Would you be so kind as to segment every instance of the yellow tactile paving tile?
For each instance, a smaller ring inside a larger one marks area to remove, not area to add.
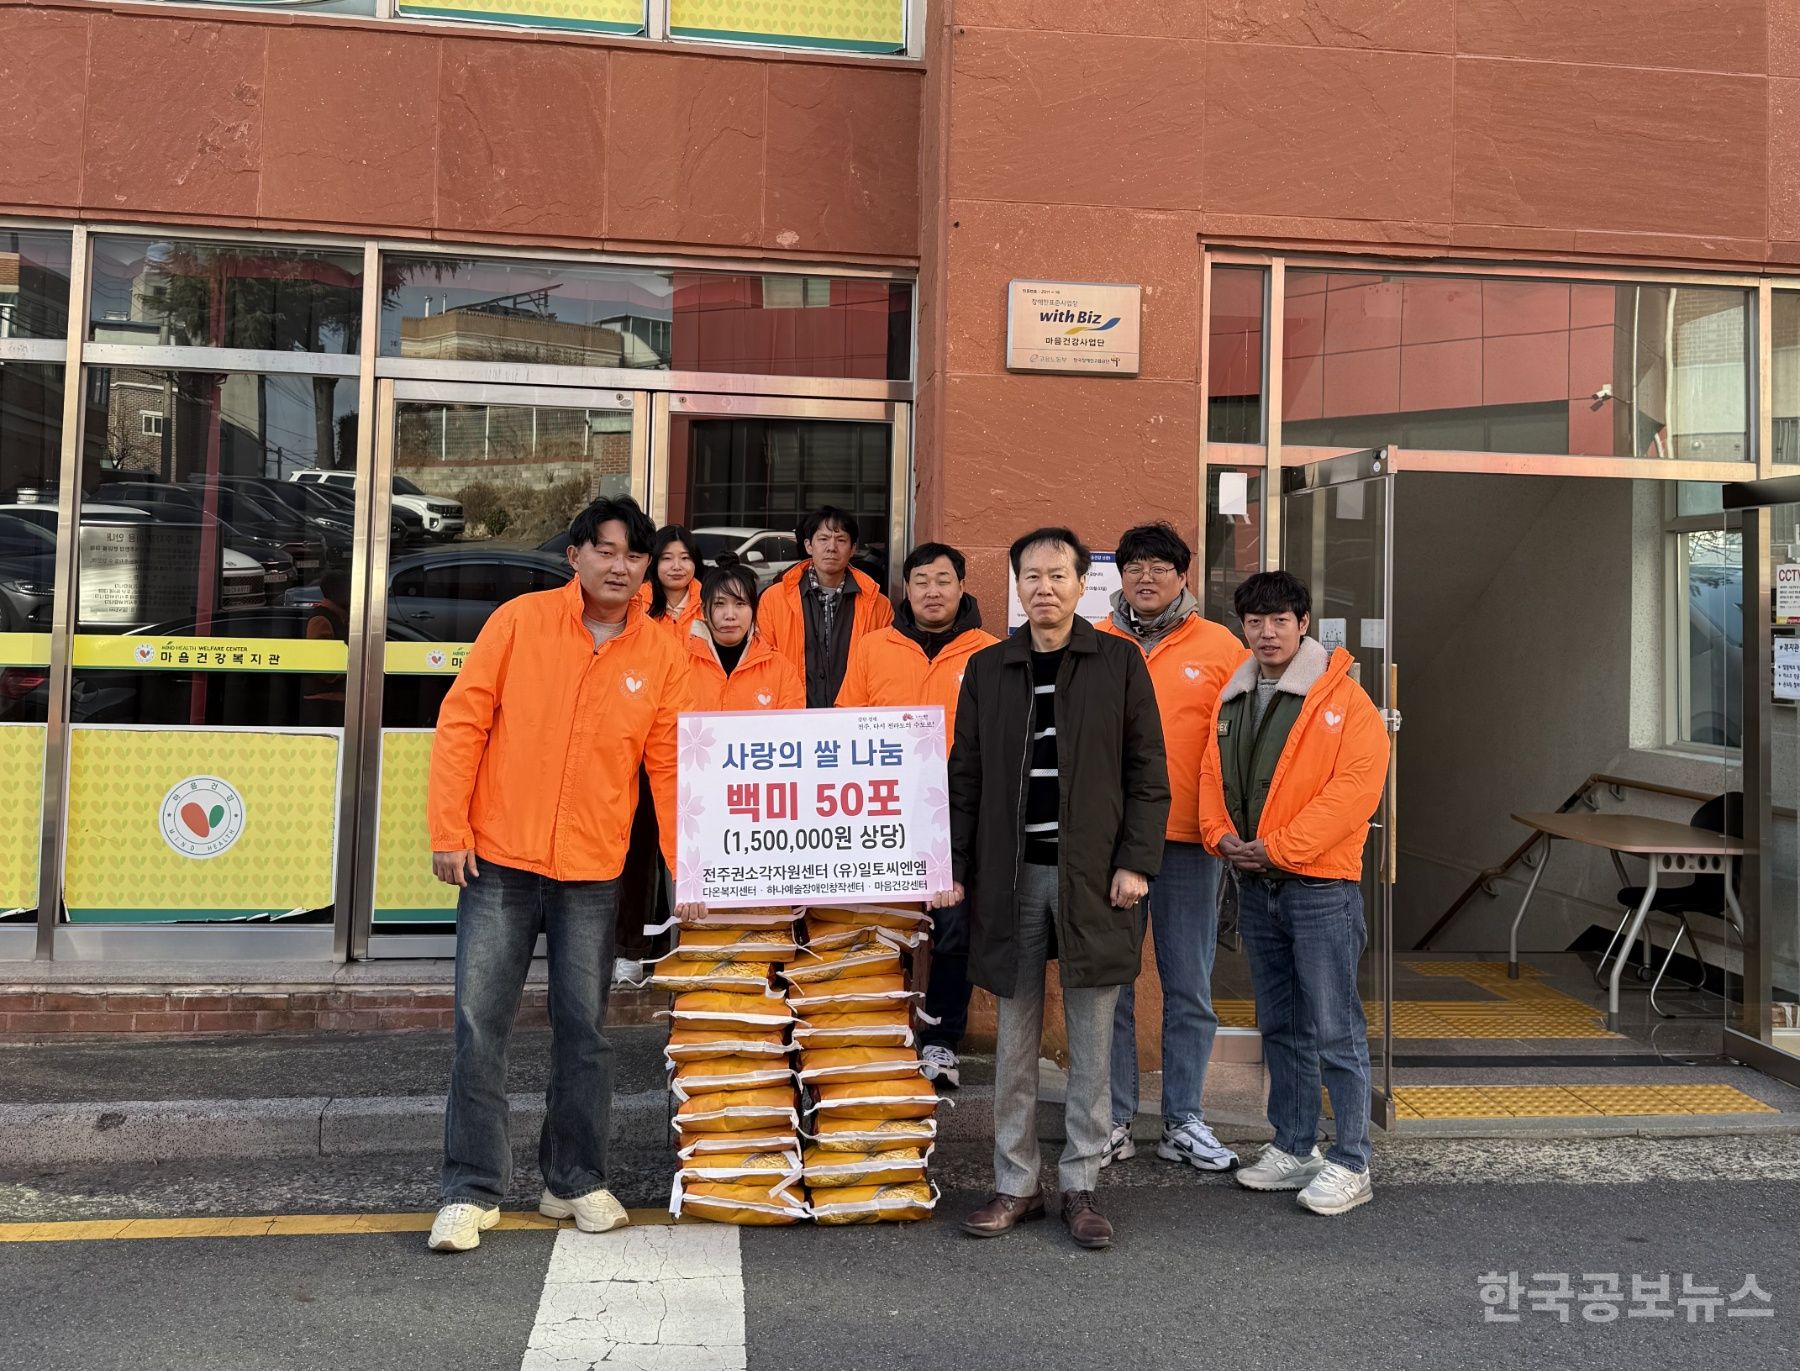
[[[1434,977],[1455,977],[1477,981],[1492,979],[1507,980],[1507,964],[1503,962],[1449,961],[1408,961],[1401,963],[1405,970],[1421,976]],[[1541,977],[1542,972],[1534,967],[1522,965],[1520,969],[1521,979],[1535,979]]]
[[[0,1224],[0,1243],[191,1239],[196,1238],[247,1238],[271,1236],[345,1236],[429,1231],[435,1218],[432,1212],[410,1213],[333,1215],[327,1214],[172,1219],[132,1219]],[[573,1220],[559,1222],[530,1211],[505,1211],[496,1226],[498,1230],[552,1230],[573,1224]],[[667,1225],[676,1221],[665,1211],[658,1209],[631,1209],[628,1213],[633,1226]]]
[[[1563,1086],[1411,1086],[1395,1090],[1396,1105],[1423,1119],[1623,1117],[1678,1117],[1703,1114],[1778,1113],[1774,1108],[1729,1085],[1575,1085]]]

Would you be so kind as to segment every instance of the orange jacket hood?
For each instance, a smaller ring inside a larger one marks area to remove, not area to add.
[[[1198,801],[1199,780],[1207,745],[1213,734],[1215,709],[1220,691],[1234,670],[1251,654],[1240,639],[1225,628],[1196,612],[1155,644],[1145,656],[1161,715],[1168,764],[1171,804],[1166,837],[1173,842],[1202,843]],[[1134,635],[1120,628],[1110,617],[1097,626],[1101,630],[1143,645]]]
[[[889,625],[853,643],[844,681],[835,700],[838,706],[859,708],[940,705],[945,711],[946,740],[953,738],[956,708],[969,657],[1000,640],[980,628],[967,629],[940,649],[935,659],[928,659],[920,646],[898,629]]]
[[[433,850],[474,849],[478,857],[565,881],[611,880],[622,871],[639,792],[639,765],[648,774],[665,860],[674,865],[677,717],[688,705],[688,672],[682,650],[670,634],[655,627],[633,600],[621,632],[598,649],[582,619],[583,602],[578,578],[561,588],[516,597],[490,615],[440,710],[433,746],[428,795],[428,820]]]
[[[793,664],[773,650],[761,634],[753,634],[735,670],[727,677],[705,622],[695,622],[685,640],[689,678],[690,708],[697,711],[746,711],[764,709],[800,709],[805,707],[804,683]]]
[[[1321,879],[1360,879],[1369,821],[1379,805],[1387,777],[1390,743],[1386,724],[1366,692],[1349,674],[1355,658],[1341,646],[1328,655],[1322,645],[1309,637],[1281,680],[1281,691],[1305,694],[1304,703],[1277,763],[1256,836],[1262,839],[1271,861],[1284,872]],[[1200,783],[1200,825],[1206,847],[1217,854],[1219,840],[1234,829],[1225,807],[1217,733],[1218,718],[1223,705],[1254,689],[1258,666],[1250,657],[1227,680],[1215,705]]]

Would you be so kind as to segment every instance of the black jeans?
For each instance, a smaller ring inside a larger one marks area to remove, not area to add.
[[[921,1026],[920,1046],[939,1045],[956,1052],[966,1031],[971,990],[968,974],[967,903],[933,912],[932,948],[924,1004],[924,1013],[940,1022]]]

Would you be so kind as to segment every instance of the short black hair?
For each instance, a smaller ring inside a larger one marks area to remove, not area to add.
[[[1023,555],[1032,548],[1044,544],[1061,544],[1070,548],[1074,555],[1077,577],[1085,577],[1091,562],[1091,552],[1073,531],[1065,527],[1044,527],[1031,531],[1014,541],[1009,551],[1009,561],[1014,577],[1018,575]]]
[[[696,577],[704,570],[704,564],[697,542],[690,531],[683,526],[671,524],[665,526],[656,533],[650,548],[650,566],[646,576],[651,594],[649,617],[659,619],[666,617],[669,608],[667,594],[657,573],[657,566],[663,553],[672,545],[679,544],[686,550],[694,566]]]
[[[1297,618],[1309,617],[1312,605],[1310,592],[1306,584],[1284,569],[1253,574],[1239,585],[1233,593],[1233,607],[1240,620],[1251,615],[1266,616],[1290,611]]]
[[[804,546],[825,526],[834,525],[845,533],[854,545],[860,541],[859,525],[854,515],[836,506],[825,505],[803,516],[796,528],[796,537]]]
[[[918,545],[908,554],[903,563],[903,580],[909,579],[912,571],[940,559],[948,559],[958,580],[966,579],[966,559],[958,549],[940,542],[927,542]]]
[[[1192,561],[1192,549],[1167,520],[1132,527],[1122,535],[1115,554],[1116,563],[1122,568],[1133,561],[1157,560],[1171,563],[1177,572],[1185,576]]]
[[[717,565],[706,572],[701,582],[700,595],[701,616],[705,618],[712,599],[720,592],[728,590],[747,602],[751,609],[753,623],[760,596],[760,590],[754,573],[747,567],[738,562],[734,554],[724,554]]]
[[[616,496],[598,498],[576,515],[569,528],[569,541],[571,548],[597,543],[600,528],[607,522],[620,521],[625,525],[627,533],[627,547],[632,552],[648,555],[656,532],[655,525],[631,496]]]

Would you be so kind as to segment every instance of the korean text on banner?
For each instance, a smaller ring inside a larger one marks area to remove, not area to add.
[[[723,907],[818,902],[919,900],[951,884],[945,725],[941,706],[911,709],[813,710],[683,714],[679,737],[677,902]]]

